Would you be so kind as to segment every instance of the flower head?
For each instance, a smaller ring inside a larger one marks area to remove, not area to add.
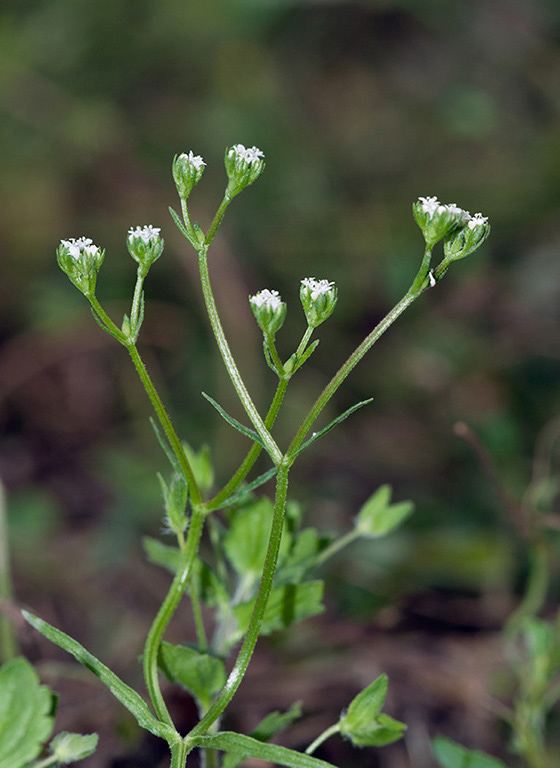
[[[413,206],[413,214],[415,219],[422,231],[427,245],[430,249],[440,240],[465,223],[469,219],[469,214],[454,203],[442,204],[437,197],[419,197],[417,202]]]
[[[191,149],[188,153],[183,153],[174,157],[172,168],[173,177],[180,197],[185,200],[187,199],[194,186],[198,183],[204,171],[206,164],[200,155],[195,155]]]
[[[94,295],[97,275],[104,258],[104,251],[94,244],[90,238],[82,237],[62,240],[57,250],[57,260],[60,267],[81,292],[90,297]]]
[[[284,321],[287,310],[286,304],[282,302],[279,293],[275,290],[264,289],[249,299],[251,308],[259,326],[263,332],[265,336],[274,336],[281,327]]]
[[[337,299],[337,290],[334,282],[324,279],[318,280],[313,277],[301,279],[300,298],[309,326],[315,328],[327,319],[332,313],[335,307]]]
[[[490,225],[488,221],[488,217],[483,216],[480,212],[472,216],[468,214],[468,218],[460,229],[454,231],[444,239],[444,249],[445,261],[449,262],[457,260],[469,255],[473,252],[483,243],[490,233]]]
[[[146,225],[142,227],[130,228],[127,237],[127,246],[130,254],[135,261],[147,272],[151,265],[160,257],[164,247],[164,241],[160,234],[161,229],[150,225]]]
[[[227,149],[225,153],[225,166],[229,181],[227,189],[227,193],[232,197],[240,192],[245,187],[253,183],[260,175],[264,169],[264,153],[255,146],[248,148],[241,144],[236,144]]]

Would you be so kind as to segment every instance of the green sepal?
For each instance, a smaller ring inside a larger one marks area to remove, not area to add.
[[[266,743],[252,737],[243,735],[233,732],[224,731],[215,735],[197,735],[192,738],[192,743],[197,746],[205,748],[217,749],[227,752],[235,753],[243,758],[252,757],[268,761],[276,765],[286,766],[286,768],[335,768],[332,764],[306,754],[280,746]]]
[[[244,426],[234,418],[228,415],[226,411],[212,398],[204,392],[202,392],[202,396],[209,402],[211,403],[218,412],[225,420],[231,426],[255,442],[256,442],[264,448],[265,446],[260,436],[253,430]]]
[[[401,738],[405,729],[406,725],[381,712],[386,695],[388,684],[388,679],[386,675],[380,675],[377,679],[358,694],[352,701],[347,710],[341,717],[338,724],[341,735],[349,737],[353,744],[358,747],[369,746],[383,746],[391,743]]]
[[[56,759],[56,763],[68,764],[85,758],[94,753],[97,747],[98,737],[96,733],[84,735],[66,732],[61,732],[49,743],[49,750]]]
[[[147,704],[137,692],[121,680],[106,666],[83,647],[80,643],[41,619],[22,609],[22,614],[25,620],[48,639],[71,654],[83,665],[92,671],[121,703],[127,709],[132,713],[141,727],[153,734],[170,742],[178,738],[177,732],[170,726],[158,720],[150,711]]]
[[[373,397],[356,404],[348,409],[342,414],[337,417],[321,430],[317,432],[313,433],[312,437],[302,444],[293,457],[296,457],[304,450],[338,424],[347,418],[357,410],[373,401]]]
[[[273,711],[263,719],[249,735],[253,738],[261,742],[268,742],[272,737],[288,727],[297,719],[301,718],[302,712],[302,707],[301,702],[296,702],[285,712]],[[244,756],[234,752],[227,752],[222,759],[222,768],[236,768],[243,761]]]
[[[507,768],[506,764],[497,758],[491,756],[481,751],[467,749],[461,745],[449,739],[438,736],[432,740],[432,750],[435,756],[442,768]]]
[[[410,501],[406,501],[395,504],[390,503],[392,490],[389,485],[381,485],[365,503],[360,510],[355,521],[356,532],[361,536],[368,538],[378,538],[386,535],[397,527],[414,512],[414,504]]]
[[[226,681],[226,672],[223,660],[186,645],[176,645],[163,641],[159,649],[158,664],[170,681],[183,687],[195,696],[198,701],[207,703],[217,693],[221,690]]]
[[[260,634],[265,636],[275,631],[282,630],[297,621],[322,613],[325,609],[322,603],[324,588],[324,583],[319,580],[305,582],[301,584],[288,584],[272,588],[260,632]],[[238,623],[237,633],[230,638],[231,642],[235,642],[243,637],[249,625],[255,601],[251,601],[234,606],[234,614]]]
[[[12,768],[22,768],[40,755],[45,741],[51,736],[54,721],[53,712],[53,694],[47,686],[40,684],[38,676],[31,664],[25,658],[19,657],[5,663],[0,669],[0,765]]]

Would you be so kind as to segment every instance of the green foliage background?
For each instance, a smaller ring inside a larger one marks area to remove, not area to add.
[[[510,522],[473,452],[452,431],[456,421],[466,421],[488,448],[512,494],[520,495],[529,479],[535,439],[560,410],[560,8],[554,0],[319,2],[268,0],[27,0],[5,0],[0,10],[0,476],[9,489],[17,596],[98,651],[137,674],[127,654],[156,607],[166,579],[140,563],[139,533],[159,531],[159,489],[153,470],[165,466],[147,422],[149,408],[120,349],[94,325],[84,302],[55,266],[54,250],[60,238],[88,236],[108,250],[98,290],[115,319],[127,310],[134,270],[124,245],[127,228],[148,223],[162,227],[168,249],[148,278],[144,351],[182,432],[194,446],[210,441],[221,481],[246,448],[199,395],[202,388],[240,417],[205,323],[194,259],[170,220],[167,206],[176,202],[170,171],[172,155],[192,149],[209,163],[192,203],[197,219],[207,225],[224,190],[223,149],[233,143],[255,144],[265,151],[268,165],[261,179],[233,203],[213,248],[211,269],[228,336],[256,399],[264,406],[273,386],[246,296],[265,287],[278,289],[289,307],[278,345],[287,357],[304,327],[297,282],[306,275],[335,280],[340,289],[337,311],[320,331],[321,345],[293,385],[278,438],[288,437],[326,379],[408,286],[421,256],[422,238],[409,209],[418,195],[434,195],[490,217],[493,233],[481,251],[459,263],[398,322],[349,379],[329,415],[373,395],[374,402],[308,451],[295,474],[291,493],[305,504],[311,523],[344,531],[362,503],[380,483],[393,483],[395,500],[414,498],[419,509],[402,531],[380,547],[362,546],[327,574],[332,622],[324,634],[337,639],[347,616],[362,627],[350,640],[369,643],[379,617],[395,631],[495,630],[513,603],[526,564]],[[278,665],[297,651],[277,639]],[[243,704],[248,718],[258,710],[256,693]],[[300,630],[313,655],[313,629]],[[114,600],[98,605],[109,589]]]

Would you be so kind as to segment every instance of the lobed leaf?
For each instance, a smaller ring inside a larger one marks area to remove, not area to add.
[[[40,684],[38,676],[31,664],[25,659],[21,657],[6,662],[0,669],[0,765],[12,768],[21,768],[39,756],[44,743],[51,735],[53,726],[53,695],[48,687]]]
[[[386,535],[400,525],[414,511],[414,503],[406,501],[395,504],[390,504],[391,494],[391,486],[382,484],[366,502],[359,511],[355,524],[357,532],[362,536],[370,538],[378,538]]]

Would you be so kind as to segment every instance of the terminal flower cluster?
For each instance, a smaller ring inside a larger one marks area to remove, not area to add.
[[[129,252],[132,257],[146,273],[152,264],[160,257],[164,247],[164,241],[160,234],[161,229],[148,225],[141,227],[131,228],[128,233],[127,240],[127,245]]]
[[[86,237],[62,239],[57,250],[57,260],[60,267],[79,290],[87,296],[93,296],[98,272],[103,262],[104,256],[104,250],[95,245],[91,239]]]
[[[334,282],[324,279],[318,280],[313,277],[301,279],[300,296],[308,324],[311,328],[315,328],[327,319],[332,313],[335,307],[337,299],[337,290]]]
[[[191,149],[188,153],[183,153],[173,159],[172,171],[177,190],[181,199],[186,200],[193,188],[200,180],[204,171],[206,164],[200,155],[195,155]]]
[[[281,299],[278,291],[274,290],[264,289],[249,299],[251,308],[259,326],[266,337],[273,337],[282,326],[287,312],[287,305]]]
[[[230,198],[239,193],[242,189],[251,184],[258,178],[264,169],[265,165],[264,160],[264,153],[255,146],[248,148],[241,144],[236,144],[225,150],[225,166],[229,181],[226,193]]]

